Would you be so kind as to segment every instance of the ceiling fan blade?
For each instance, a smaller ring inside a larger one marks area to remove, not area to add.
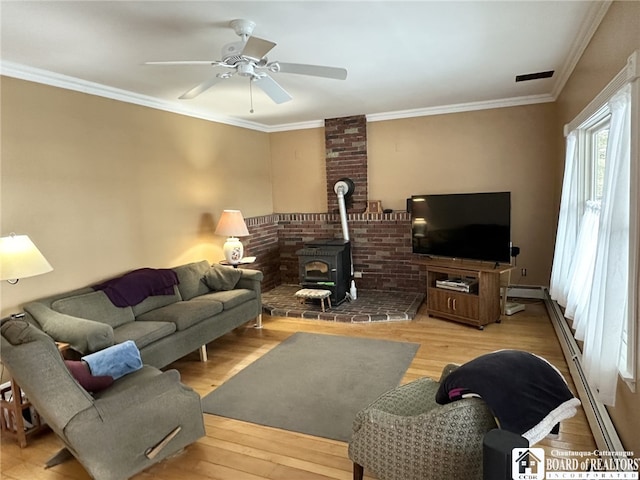
[[[292,100],[291,95],[282,88],[274,79],[267,75],[265,75],[252,81],[264,91],[276,104],[280,104]]]
[[[278,65],[277,71],[285,73],[290,73],[322,77],[343,80],[347,78],[347,70],[343,68],[314,65],[299,64],[293,63],[273,62]]]
[[[251,36],[247,41],[242,51],[241,55],[244,56],[259,60],[265,56],[270,50],[276,46],[276,44],[267,40],[261,39],[257,37]]]
[[[224,79],[217,76],[215,76],[199,84],[183,94],[178,99],[192,99],[199,95]]]
[[[208,65],[219,66],[222,62],[215,60],[205,60],[201,61],[152,61],[144,62],[145,65]]]

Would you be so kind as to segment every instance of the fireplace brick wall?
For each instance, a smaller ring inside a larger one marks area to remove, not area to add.
[[[264,275],[262,286],[262,291],[268,291],[281,284],[279,271],[280,265],[280,255],[278,235],[278,231],[279,215],[275,214],[266,216],[249,218],[245,219],[250,236],[241,238],[244,246],[245,256],[256,256],[256,262],[247,267],[262,271]]]
[[[358,289],[369,289],[423,293],[426,287],[425,272],[418,262],[419,257],[411,253],[411,223],[409,214],[405,212],[395,212],[390,214],[349,214],[347,219],[352,245],[354,271],[363,273],[362,278],[356,280]],[[246,219],[250,235],[242,239],[245,246],[245,256],[257,256],[257,262],[250,267],[264,272],[263,290],[267,291],[281,284],[299,284],[299,277],[297,252],[307,242],[318,239],[343,238],[339,214],[275,214],[267,216]]]

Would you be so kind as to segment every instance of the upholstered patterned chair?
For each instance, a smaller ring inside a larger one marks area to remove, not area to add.
[[[437,404],[435,398],[440,382],[458,366],[447,364],[438,383],[426,377],[398,387],[384,394],[370,405],[358,413],[354,422],[352,439],[349,444],[349,457],[354,463],[354,480],[362,480],[364,468],[371,471],[379,480],[482,480],[483,438],[486,432],[497,427],[494,418],[484,402],[477,398],[467,398],[444,405]]]

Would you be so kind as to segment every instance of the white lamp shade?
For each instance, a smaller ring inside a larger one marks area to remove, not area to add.
[[[216,228],[215,234],[230,237],[235,237],[248,236],[249,234],[247,227],[241,212],[238,210],[224,210]]]
[[[38,275],[52,271],[53,268],[34,244],[27,235],[18,235],[12,234],[8,236],[0,238],[0,280],[15,280]]]

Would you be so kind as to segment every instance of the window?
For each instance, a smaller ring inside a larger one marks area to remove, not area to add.
[[[579,210],[584,211],[585,202],[590,201],[601,202],[603,193],[607,146],[608,142],[611,114],[607,104],[577,128],[579,139],[577,150],[578,171],[580,172],[580,195],[579,202],[584,206]]]
[[[608,405],[614,405],[618,378],[622,377],[631,388],[635,388],[638,324],[637,308],[640,255],[639,192],[640,169],[638,165],[640,105],[640,72],[637,68],[640,51],[636,51],[629,59],[628,64],[592,102],[571,122],[565,126],[567,145],[565,170],[550,288],[551,297],[565,308],[565,316],[574,319],[577,340],[584,340],[581,359],[587,381],[598,399]],[[584,280],[578,289],[578,279]]]
[[[579,166],[582,173],[582,194],[580,200],[581,206],[580,210],[584,212],[586,208],[587,202],[595,202],[598,206],[598,216],[600,203],[603,197],[605,169],[611,117],[609,106],[605,105],[578,128],[579,141],[577,155]],[[630,329],[630,322],[623,322],[621,336],[620,354],[618,368],[621,377],[627,381],[633,381],[634,371],[635,353],[633,349],[634,342],[628,338],[632,333]],[[629,229],[624,233],[629,236]]]
[[[607,144],[609,129],[610,115],[608,112],[606,117],[594,127],[587,132],[590,139],[590,147],[587,153],[587,161],[589,165],[590,177],[590,183],[589,187],[591,200],[598,201],[602,199],[605,167]]]

